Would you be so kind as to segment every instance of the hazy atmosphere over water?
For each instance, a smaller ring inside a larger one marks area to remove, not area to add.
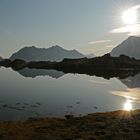
[[[138,16],[140,12],[139,7],[139,0],[103,0],[102,2],[98,0],[0,0],[0,55],[4,57],[8,57],[14,52],[18,50],[24,46],[31,46],[33,45],[39,47],[49,47],[56,44],[61,46],[67,49],[76,49],[83,53],[93,53],[96,55],[101,55],[105,53],[110,52],[112,48],[119,44],[120,42],[128,37],[128,35],[140,35],[139,31],[140,27],[139,22],[140,17]],[[133,12],[137,13],[137,19],[133,19],[131,23],[127,16],[128,12],[130,17],[135,17]],[[122,21],[122,14],[126,9],[131,9],[125,13],[124,13]]]

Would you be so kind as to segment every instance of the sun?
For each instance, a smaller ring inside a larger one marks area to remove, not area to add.
[[[122,17],[123,23],[129,25],[138,23],[137,22],[137,11],[134,9],[129,9],[127,10],[122,13]]]

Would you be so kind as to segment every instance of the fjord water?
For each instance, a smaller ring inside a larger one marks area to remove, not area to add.
[[[123,109],[126,102],[130,99],[133,109],[137,109],[140,108],[140,103],[139,105],[140,97],[140,76],[139,74],[134,77],[130,77],[123,79],[112,78],[109,80],[99,77],[85,75],[75,74],[64,74],[63,72],[59,72],[54,70],[46,70],[24,69],[17,72],[12,70],[13,69],[0,68],[0,120],[19,120],[26,119],[30,117],[47,117],[45,116],[52,117],[63,117],[67,114],[72,114],[76,116],[83,115],[95,112],[102,112],[118,110]]]

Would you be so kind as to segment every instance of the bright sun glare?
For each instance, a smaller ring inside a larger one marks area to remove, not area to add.
[[[124,23],[125,24],[130,25],[131,24],[135,24],[137,21],[137,11],[134,9],[129,9],[125,11],[122,13],[122,19]]]
[[[133,108],[130,100],[127,100],[124,104],[124,110],[127,111],[131,111],[132,109]]]

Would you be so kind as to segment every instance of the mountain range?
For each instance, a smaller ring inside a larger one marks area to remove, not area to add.
[[[133,57],[137,59],[140,59],[140,37],[132,36],[129,37],[116,47],[112,50],[110,54],[115,57],[118,56],[122,55],[120,54],[126,55],[130,57]]]
[[[38,48],[34,46],[29,47],[25,47],[21,49],[15,53],[11,55],[10,60],[21,59],[27,61],[57,61],[57,62],[61,61],[65,58],[70,58],[74,59],[79,58],[85,58],[83,57],[92,58],[96,56],[93,54],[91,54],[85,55],[81,53],[76,50],[67,50],[57,45],[49,48]],[[140,59],[140,37],[132,36],[129,37],[116,47],[112,49],[111,53],[110,51],[111,56],[117,57],[123,54],[124,55],[128,55],[126,56],[137,58],[135,59]],[[2,59],[2,57],[0,57],[0,62]]]
[[[49,48],[37,48],[33,46],[31,47],[25,47],[21,49],[17,52],[11,55],[10,60],[21,59],[27,61],[61,61],[65,58],[82,58],[87,56],[85,55],[84,55],[76,50],[67,50],[57,45],[55,46],[53,46]],[[91,55],[90,55],[86,57],[91,57]],[[92,57],[94,56],[95,57],[93,54]]]

